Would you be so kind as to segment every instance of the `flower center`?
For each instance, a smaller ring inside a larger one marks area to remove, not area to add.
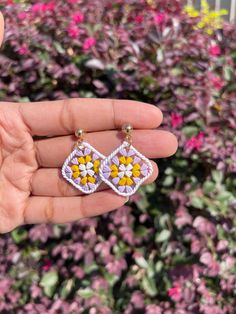
[[[94,176],[95,172],[92,170],[93,166],[93,163],[89,162],[86,164],[81,164],[80,163],[79,168],[81,172],[81,176],[85,177],[85,176],[89,175],[90,176]]]

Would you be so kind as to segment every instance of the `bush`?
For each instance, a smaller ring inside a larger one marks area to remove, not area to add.
[[[236,106],[236,27],[228,23],[218,24],[206,18],[206,25],[202,25],[202,16],[191,11],[184,12],[183,1],[174,0],[140,1],[128,0],[98,1],[57,0],[44,2],[29,1],[8,1],[2,6],[6,21],[6,32],[5,45],[0,57],[0,95],[2,100],[21,101],[64,98],[69,97],[98,97],[127,98],[153,103],[164,111],[164,127],[171,129],[179,138],[179,149],[175,157],[167,160],[158,160],[160,175],[156,183],[141,189],[128,205],[102,217],[84,220],[74,224],[27,226],[18,229],[0,239],[0,313],[126,313],[177,313],[234,313],[236,276],[235,258],[236,160]]]

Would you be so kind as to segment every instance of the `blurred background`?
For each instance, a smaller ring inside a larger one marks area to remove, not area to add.
[[[1,1],[0,7],[6,19],[5,42],[0,54],[0,101],[33,101],[71,97],[127,98],[153,103],[164,111],[163,128],[171,129],[179,138],[179,150],[173,158],[157,160],[160,172],[157,182],[139,190],[127,205],[101,217],[64,225],[43,225],[22,227],[0,237],[0,313],[21,313],[156,314],[187,314],[191,313],[218,314],[235,313],[236,301],[236,197],[236,50],[235,1],[191,1],[169,0],[93,0]]]

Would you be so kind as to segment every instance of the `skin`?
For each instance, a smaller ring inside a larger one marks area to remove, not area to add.
[[[97,99],[66,99],[68,100],[48,101],[37,103],[12,103],[0,102],[0,233],[7,233],[21,225],[43,223],[64,223],[74,221],[83,218],[103,214],[123,205],[128,199],[116,194],[104,184],[100,186],[98,191],[90,195],[84,195],[62,178],[60,169],[64,161],[72,150],[76,139],[74,135],[75,129],[82,128],[87,132],[86,140],[103,154],[108,155],[121,143],[124,137],[120,131],[123,124],[128,122],[133,125],[133,144],[141,153],[150,158],[161,158],[170,156],[177,151],[177,141],[174,135],[169,132],[155,129],[162,123],[162,113],[157,107],[144,103],[127,100]],[[144,184],[152,183],[158,175],[157,166],[153,161],[154,173]],[[2,43],[4,30],[4,20],[0,13],[0,43]],[[48,138],[39,140],[34,136],[47,136]]]

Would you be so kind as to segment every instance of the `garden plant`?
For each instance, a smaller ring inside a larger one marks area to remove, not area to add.
[[[128,99],[143,101],[157,106],[165,113],[162,128],[170,128],[176,135],[179,142],[178,152],[168,162],[164,159],[157,160],[160,175],[155,183],[141,188],[126,205],[106,215],[63,225],[26,225],[0,237],[0,313],[25,313],[152,314],[234,314],[236,306],[236,84],[236,26],[223,20],[226,11],[212,12],[206,1],[202,0],[202,9],[198,11],[181,0],[91,0],[23,1],[1,0],[0,9],[5,17],[6,25],[4,46],[0,54],[0,100],[21,102],[60,99],[71,97],[90,97]]]

